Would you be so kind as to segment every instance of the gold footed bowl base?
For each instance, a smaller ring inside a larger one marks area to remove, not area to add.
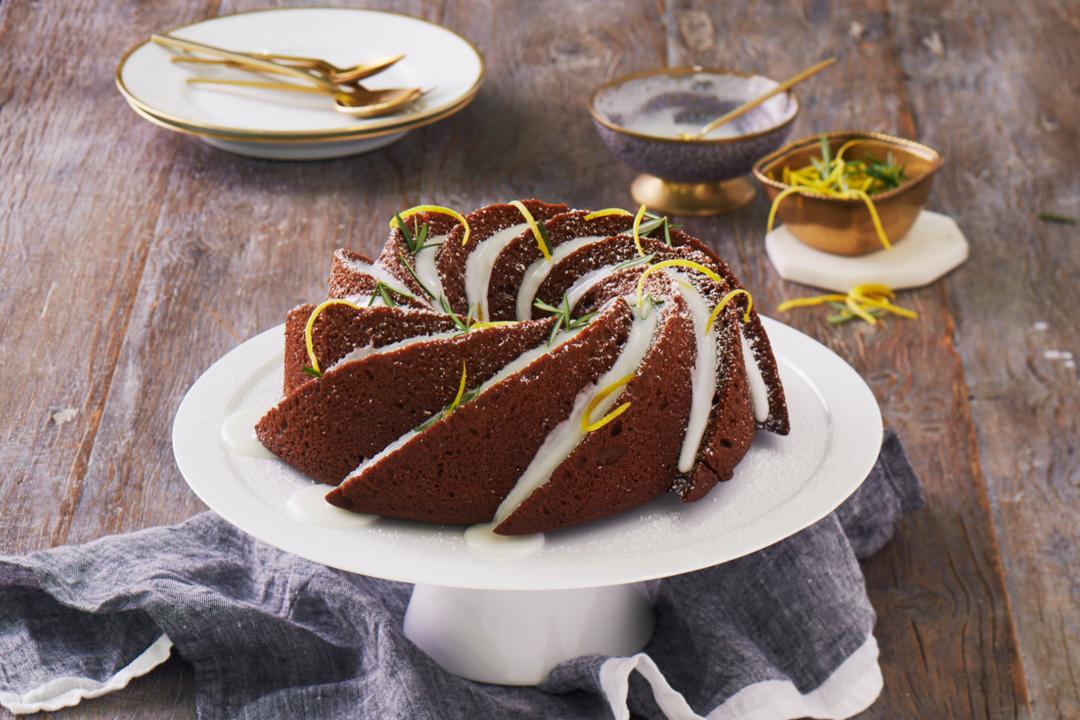
[[[751,203],[755,193],[753,185],[744,177],[715,182],[689,183],[670,182],[649,174],[640,174],[631,182],[631,194],[636,203],[644,203],[650,210],[672,215],[689,216],[712,216],[733,212]]]

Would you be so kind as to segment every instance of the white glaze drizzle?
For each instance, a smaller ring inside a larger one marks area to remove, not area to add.
[[[550,261],[542,258],[531,264],[526,271],[519,288],[516,301],[516,313],[518,321],[531,319],[534,299],[537,291],[555,265],[572,253],[586,246],[601,240],[609,236],[584,236],[565,241],[552,250]]]
[[[386,446],[376,454],[364,460],[342,481],[343,483],[351,478],[360,474],[374,465],[403,446],[410,440],[419,433],[415,430],[410,430]]]
[[[749,342],[740,328],[740,337],[742,345],[742,350],[748,381],[754,417],[757,422],[762,423],[768,419],[769,413],[768,389]]]
[[[566,292],[567,297],[570,308],[573,309],[581,299],[592,287],[618,269],[618,264],[609,264],[588,272],[578,277],[573,284]]]
[[[437,270],[436,261],[439,245],[421,249],[413,257],[413,264],[415,272],[425,287],[437,297],[443,294],[441,279]],[[447,235],[430,236],[426,242],[432,244],[446,242]]]
[[[600,390],[626,375],[637,372],[652,344],[658,320],[659,313],[651,312],[646,318],[640,318],[635,316],[627,339],[611,368],[594,383],[587,386],[577,395],[569,417],[554,427],[510,492],[498,507],[493,522],[497,525],[506,519],[537,489],[547,482],[558,466],[562,464],[587,435],[581,428],[581,419],[587,405]],[[612,393],[592,410],[592,418],[601,418],[617,400],[621,393]]]
[[[329,490],[327,486],[319,484],[306,487],[292,494],[287,500],[286,507],[288,514],[302,523],[316,528],[345,529],[369,526],[380,518],[379,516],[352,512],[335,506],[326,501],[325,497]]]
[[[344,257],[343,261],[346,265],[358,272],[368,275],[395,291],[410,297],[415,297],[415,294],[411,291],[398,279],[381,266],[367,263]]]
[[[475,552],[491,557],[502,559],[523,559],[531,556],[538,552],[544,545],[545,537],[543,533],[516,536],[498,535],[493,532],[494,523],[482,523],[468,527],[464,533],[464,539],[467,546]]]
[[[355,360],[400,349],[419,342],[449,339],[460,336],[461,332],[457,330],[410,337],[396,342],[376,347],[371,343],[354,349],[344,356],[330,365],[324,372],[328,372],[341,364]]]
[[[557,336],[557,341],[551,346],[544,344],[525,352],[503,367],[497,374],[481,385],[477,392],[478,396],[494,385],[531,364],[539,358],[552,351],[578,334],[584,328],[580,328],[568,332],[564,331]],[[415,436],[419,434],[416,430],[410,430],[377,453],[361,462],[349,475],[346,480],[363,472],[409,442]]]
[[[564,330],[557,333],[555,341],[550,346],[544,343],[525,352],[503,367],[498,373],[480,386],[478,394],[485,392],[491,387],[512,375],[522,370],[537,360],[551,352],[572,339],[584,329],[583,326],[569,331]]]
[[[468,309],[478,307],[477,318],[483,320],[489,318],[488,305],[488,293],[491,273],[497,256],[510,242],[528,228],[528,223],[520,223],[498,231],[476,245],[467,257],[465,267],[465,286]]]
[[[245,408],[237,411],[226,417],[221,426],[221,438],[226,447],[239,454],[256,458],[275,458],[276,456],[264,447],[258,439],[254,429],[256,424],[266,411],[259,408]]]
[[[692,392],[691,407],[678,462],[678,472],[688,473],[693,467],[700,445],[705,433],[716,389],[717,357],[715,332],[704,333],[711,311],[705,298],[682,273],[666,271],[676,279],[693,318],[696,354],[692,378]]]

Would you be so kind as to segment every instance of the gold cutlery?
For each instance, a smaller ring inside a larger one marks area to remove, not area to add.
[[[762,104],[767,100],[825,69],[836,62],[836,57],[831,57],[811,67],[806,69],[782,82],[771,90],[739,106],[718,118],[708,123],[695,133],[683,133],[680,139],[687,140],[701,139],[713,130],[725,124]]]
[[[244,69],[290,76],[304,81],[310,85],[202,78],[188,78],[188,84],[214,84],[253,87],[266,89],[320,93],[332,96],[337,111],[356,117],[374,117],[387,114],[417,99],[423,92],[418,88],[398,88],[378,90],[369,90],[358,85],[346,87],[335,84],[324,78],[295,67],[168,35],[152,35],[152,41],[161,46],[180,51],[201,53],[235,63]]]
[[[180,51],[201,53],[231,61],[248,69],[252,69],[276,74],[287,75],[312,83],[327,91],[337,91],[337,86],[323,78],[311,74],[306,71],[271,61],[252,57],[213,46],[204,44],[167,35],[155,35],[150,38],[154,43],[164,47]]]
[[[187,83],[193,85],[201,84],[231,86],[320,94],[330,96],[334,101],[336,111],[356,117],[368,118],[387,114],[416,100],[423,92],[418,88],[400,88],[380,90],[370,90],[361,86],[340,87],[336,86],[331,90],[322,87],[306,86],[283,82],[252,81],[197,77],[187,79]]]
[[[318,75],[336,85],[348,85],[384,71],[404,58],[405,54],[399,54],[365,63],[359,63],[348,67],[342,68],[318,58],[269,53],[237,53],[252,58],[274,61],[280,64],[302,69],[314,75]],[[215,65],[223,65],[241,69],[248,67],[235,61],[218,58],[206,58],[189,55],[181,55],[171,58],[172,63],[181,63]]]

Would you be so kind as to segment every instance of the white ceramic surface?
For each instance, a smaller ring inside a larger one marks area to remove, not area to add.
[[[352,156],[372,152],[392,144],[406,135],[409,129],[395,132],[391,129],[378,131],[370,135],[353,138],[322,140],[279,142],[267,142],[256,139],[247,140],[242,136],[216,136],[179,123],[174,123],[155,116],[129,103],[135,113],[152,123],[164,128],[191,135],[216,148],[239,155],[267,160],[312,161]]]
[[[393,143],[405,136],[406,132],[401,132],[368,139],[360,139],[331,142],[283,144],[250,142],[223,140],[211,137],[199,137],[202,141],[216,148],[239,155],[261,159],[297,161],[323,160],[357,155],[375,151]]]
[[[269,51],[295,55],[316,56],[342,66],[404,52],[406,57],[389,69],[365,81],[364,86],[374,89],[393,87],[420,87],[427,92],[420,100],[391,115],[368,119],[354,118],[335,111],[328,97],[254,89],[188,85],[185,79],[198,75],[251,79],[252,75],[235,70],[170,62],[174,52],[149,42],[136,47],[121,63],[117,73],[118,86],[132,104],[159,117],[205,130],[291,136],[339,134],[354,135],[434,116],[458,104],[475,92],[484,74],[483,60],[476,49],[460,35],[433,23],[399,14],[347,8],[294,8],[257,11],[215,18],[169,31],[175,36],[239,51]]]
[[[526,558],[502,559],[474,551],[464,542],[464,528],[382,519],[367,527],[343,529],[310,527],[288,513],[288,499],[312,483],[277,460],[248,457],[226,449],[219,436],[224,419],[243,408],[268,408],[281,397],[283,330],[280,326],[252,338],[223,357],[192,386],[177,412],[173,430],[174,453],[186,481],[207,505],[249,534],[294,554],[348,571],[411,583],[491,590],[556,590],[624,584],[686,572],[731,560],[781,540],[827,515],[860,485],[876,460],[882,433],[881,416],[871,391],[851,367],[821,344],[778,322],[766,320],[789,402],[792,433],[783,439],[761,431],[730,482],[722,483],[701,501],[684,505],[671,495],[621,515],[548,535],[542,548]]]
[[[765,237],[766,251],[778,274],[786,280],[843,293],[859,283],[882,283],[894,289],[921,287],[934,281],[964,262],[969,256],[969,245],[955,221],[945,215],[923,209],[907,235],[890,250],[883,250],[859,256],[844,256],[827,253],[800,243],[784,225],[776,228]]]
[[[643,584],[633,584],[571,590],[539,591],[489,591],[416,585],[404,621],[404,634],[450,673],[476,681],[508,685],[534,685],[540,683],[558,663],[592,653],[615,657],[631,655],[645,647],[655,626],[652,606]]]
[[[726,74],[702,69],[698,72],[680,75],[658,74],[635,78],[601,91],[596,96],[593,107],[604,118],[630,131],[652,137],[676,139],[687,133],[696,133],[706,124],[744,103],[774,89],[780,83],[767,77]],[[798,102],[789,93],[781,93],[736,119],[712,130],[705,138],[712,139],[732,137],[765,131],[789,121],[798,111]]]

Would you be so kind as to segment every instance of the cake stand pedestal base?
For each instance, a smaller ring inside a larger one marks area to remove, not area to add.
[[[530,591],[462,589],[416,584],[404,620],[404,634],[449,673],[471,680],[493,684],[523,686],[539,684],[558,663],[587,653],[621,657],[639,652],[649,640],[654,626],[653,608],[642,583],[583,589]]]
[[[714,182],[682,183],[668,181],[649,174],[640,174],[631,183],[631,194],[635,201],[647,205],[650,210],[681,216],[710,216],[729,213],[739,209],[751,202],[755,194],[754,186],[744,177]]]

